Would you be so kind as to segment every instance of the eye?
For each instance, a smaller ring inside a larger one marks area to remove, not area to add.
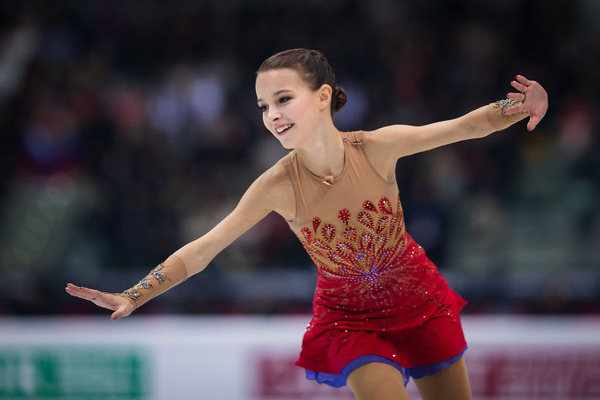
[[[260,105],[258,106],[261,112],[263,113],[268,109],[267,106],[263,105],[262,106]]]
[[[291,98],[292,97],[282,97],[279,99],[279,103],[284,103],[288,102]]]

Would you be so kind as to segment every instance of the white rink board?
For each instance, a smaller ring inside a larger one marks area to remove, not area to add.
[[[128,399],[165,400],[169,399],[256,400],[353,399],[348,388],[334,389],[305,380],[303,369],[293,366],[298,354],[303,333],[310,317],[149,317],[135,316],[113,323],[107,318],[70,318],[0,319],[0,399]],[[588,400],[600,398],[600,318],[466,317],[463,323],[469,346],[466,357],[475,398],[486,400],[552,399],[571,400]],[[413,399],[418,399],[412,381],[408,387]]]

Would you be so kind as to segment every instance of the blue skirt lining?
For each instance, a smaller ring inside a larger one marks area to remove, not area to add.
[[[462,357],[467,349],[467,346],[459,354],[446,360],[441,361],[433,364],[410,368],[405,368],[394,361],[384,357],[376,355],[368,355],[362,356],[348,363],[338,375],[320,372],[314,372],[306,369],[306,378],[317,382],[321,384],[325,384],[334,387],[341,387],[346,386],[348,376],[356,369],[366,364],[374,362],[379,362],[391,365],[398,369],[403,374],[405,387],[408,383],[410,378],[417,379],[435,374],[451,365]]]

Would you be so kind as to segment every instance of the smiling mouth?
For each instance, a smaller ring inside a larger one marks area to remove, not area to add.
[[[275,129],[278,134],[280,135],[287,131],[288,130],[295,125],[293,124],[287,124],[285,125]]]

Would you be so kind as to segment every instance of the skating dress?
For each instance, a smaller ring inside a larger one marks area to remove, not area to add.
[[[345,152],[344,169],[339,176],[326,179],[313,174],[300,162],[294,150],[280,160],[287,171],[294,187],[296,200],[296,218],[287,222],[317,266],[318,280],[314,296],[313,315],[304,335],[301,354],[296,364],[306,370],[307,378],[334,386],[344,386],[349,372],[369,362],[378,361],[393,365],[403,373],[406,383],[410,376],[417,378],[435,373],[462,356],[466,346],[458,314],[466,302],[452,290],[422,249],[406,232],[397,183],[389,182],[375,171],[364,152],[362,132],[342,133]]]

